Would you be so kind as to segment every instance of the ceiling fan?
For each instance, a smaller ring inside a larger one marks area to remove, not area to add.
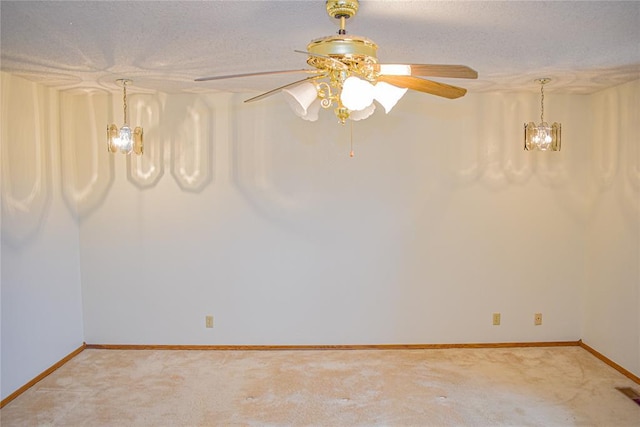
[[[206,81],[255,76],[291,73],[303,73],[310,74],[306,78],[287,84],[246,100],[245,102],[257,101],[282,91],[297,115],[307,120],[316,121],[320,107],[327,109],[334,106],[334,111],[340,123],[344,124],[347,119],[360,120],[369,117],[375,109],[374,100],[381,104],[388,113],[408,89],[452,99],[464,96],[467,89],[425,79],[421,77],[439,77],[476,79],[477,71],[463,65],[413,64],[389,64],[379,63],[377,57],[377,45],[368,38],[346,34],[346,20],[356,15],[359,7],[359,0],[326,0],[326,10],[330,17],[340,21],[340,28],[337,34],[312,40],[307,47],[307,51],[295,51],[308,55],[307,64],[314,68],[295,70],[267,71],[197,78],[196,81]]]

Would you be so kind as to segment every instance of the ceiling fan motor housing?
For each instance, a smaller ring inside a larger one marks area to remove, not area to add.
[[[377,62],[377,45],[369,39],[363,37],[350,35],[335,35],[312,40],[307,47],[307,51],[319,55],[331,56],[337,59],[341,59],[345,57],[350,57],[353,59],[367,60]]]
[[[308,57],[307,62],[309,65],[324,71],[333,70],[337,71],[342,69],[335,67],[334,60],[341,62],[352,73],[359,75],[368,80],[373,81],[375,76],[373,65],[378,63],[377,56],[377,45],[372,41],[366,38],[357,36],[337,34],[339,35],[325,37],[313,40],[308,44],[307,51],[313,54]]]

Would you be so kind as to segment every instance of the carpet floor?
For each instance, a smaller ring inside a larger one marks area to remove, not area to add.
[[[230,351],[168,350],[85,350],[0,410],[0,422],[3,427],[18,426],[359,426],[640,426],[640,406],[615,387],[628,387],[638,390],[639,386],[580,347],[400,350],[326,350]]]

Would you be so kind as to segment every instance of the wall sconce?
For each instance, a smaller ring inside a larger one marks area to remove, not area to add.
[[[121,152],[129,155],[132,151],[140,156],[143,152],[143,131],[142,127],[137,127],[132,131],[128,124],[127,97],[126,87],[133,81],[125,79],[119,79],[115,81],[123,87],[124,122],[120,130],[115,124],[107,125],[107,137],[108,151],[112,153]]]
[[[544,85],[552,80],[549,78],[542,78],[534,80],[541,85],[541,114],[540,118],[541,122],[537,125],[533,122],[525,123],[524,151],[530,151],[536,150],[543,151],[560,151],[561,147],[561,124],[554,122],[550,127],[544,120]]]

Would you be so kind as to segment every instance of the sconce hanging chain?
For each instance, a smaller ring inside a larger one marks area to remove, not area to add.
[[[542,83],[541,86],[541,123],[545,122],[544,121],[544,83]]]
[[[127,110],[127,94],[126,89],[127,81],[124,81],[123,84],[123,96],[124,116],[124,123],[127,124],[128,124]]]

